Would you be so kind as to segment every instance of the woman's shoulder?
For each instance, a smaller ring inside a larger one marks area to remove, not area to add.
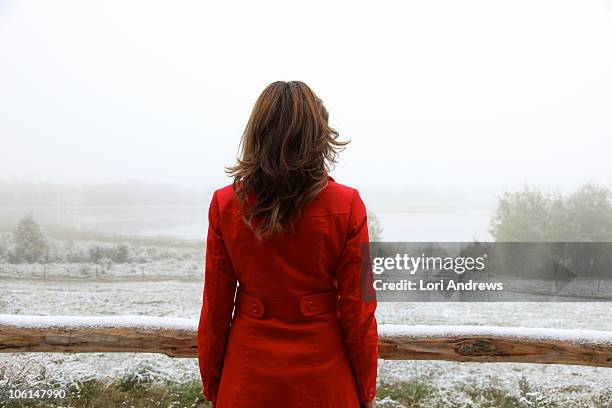
[[[324,212],[329,213],[349,213],[353,204],[355,199],[359,199],[359,194],[357,189],[353,187],[337,182],[333,178],[329,177],[327,186],[321,192],[313,201],[312,206],[313,210],[320,209],[318,210],[325,209]]]
[[[335,179],[330,176],[328,176],[328,188],[335,193],[346,194],[350,195],[355,193],[356,189],[356,188],[335,181]]]
[[[231,198],[232,194],[233,196],[234,187],[231,183],[224,186],[220,187],[215,190],[214,191],[215,196],[216,194],[218,201],[219,199],[221,200]]]
[[[235,204],[236,200],[234,194],[234,188],[233,184],[229,184],[215,189],[212,194],[211,203],[217,206],[222,214],[233,207],[237,205]]]
[[[352,187],[335,181],[333,178],[329,177],[327,187],[322,191],[332,196],[337,199],[342,199],[351,201],[354,195],[358,193],[357,189]]]

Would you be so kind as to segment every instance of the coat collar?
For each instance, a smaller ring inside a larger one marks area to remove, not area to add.
[[[328,175],[327,177],[328,181],[332,181],[335,182],[335,181],[332,177]]]

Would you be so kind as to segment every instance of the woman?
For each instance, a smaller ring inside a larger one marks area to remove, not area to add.
[[[376,298],[372,287],[366,210],[357,190],[335,182],[327,173],[346,142],[337,141],[338,133],[328,125],[328,114],[321,101],[305,83],[279,81],[268,85],[256,101],[243,135],[241,156],[236,165],[227,170],[234,182],[214,192],[209,210],[204,294],[198,333],[198,359],[205,397],[215,407],[315,408],[320,407],[350,408],[375,406],[377,354]]]

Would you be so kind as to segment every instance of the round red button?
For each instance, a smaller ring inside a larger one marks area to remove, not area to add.
[[[256,303],[252,303],[250,306],[250,310],[254,313],[257,313],[258,309],[258,305]]]
[[[310,301],[306,304],[308,310],[311,311],[313,311],[315,308],[314,302]]]

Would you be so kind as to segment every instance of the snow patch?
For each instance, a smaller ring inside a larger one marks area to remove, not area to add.
[[[564,329],[542,328],[484,326],[458,326],[442,325],[438,326],[422,325],[390,324],[379,324],[378,329],[379,337],[390,337],[397,336],[417,338],[422,337],[467,337],[476,336],[521,339],[569,341],[567,342],[594,344],[612,344],[612,331],[585,330],[579,329]]]
[[[153,330],[162,329],[189,331],[197,332],[198,326],[198,321],[194,319],[169,317],[157,317],[137,315],[95,316],[68,316],[20,315],[0,314],[0,325],[6,325],[27,328],[47,328],[52,327],[71,328],[75,329],[82,328],[130,328],[149,329]]]

